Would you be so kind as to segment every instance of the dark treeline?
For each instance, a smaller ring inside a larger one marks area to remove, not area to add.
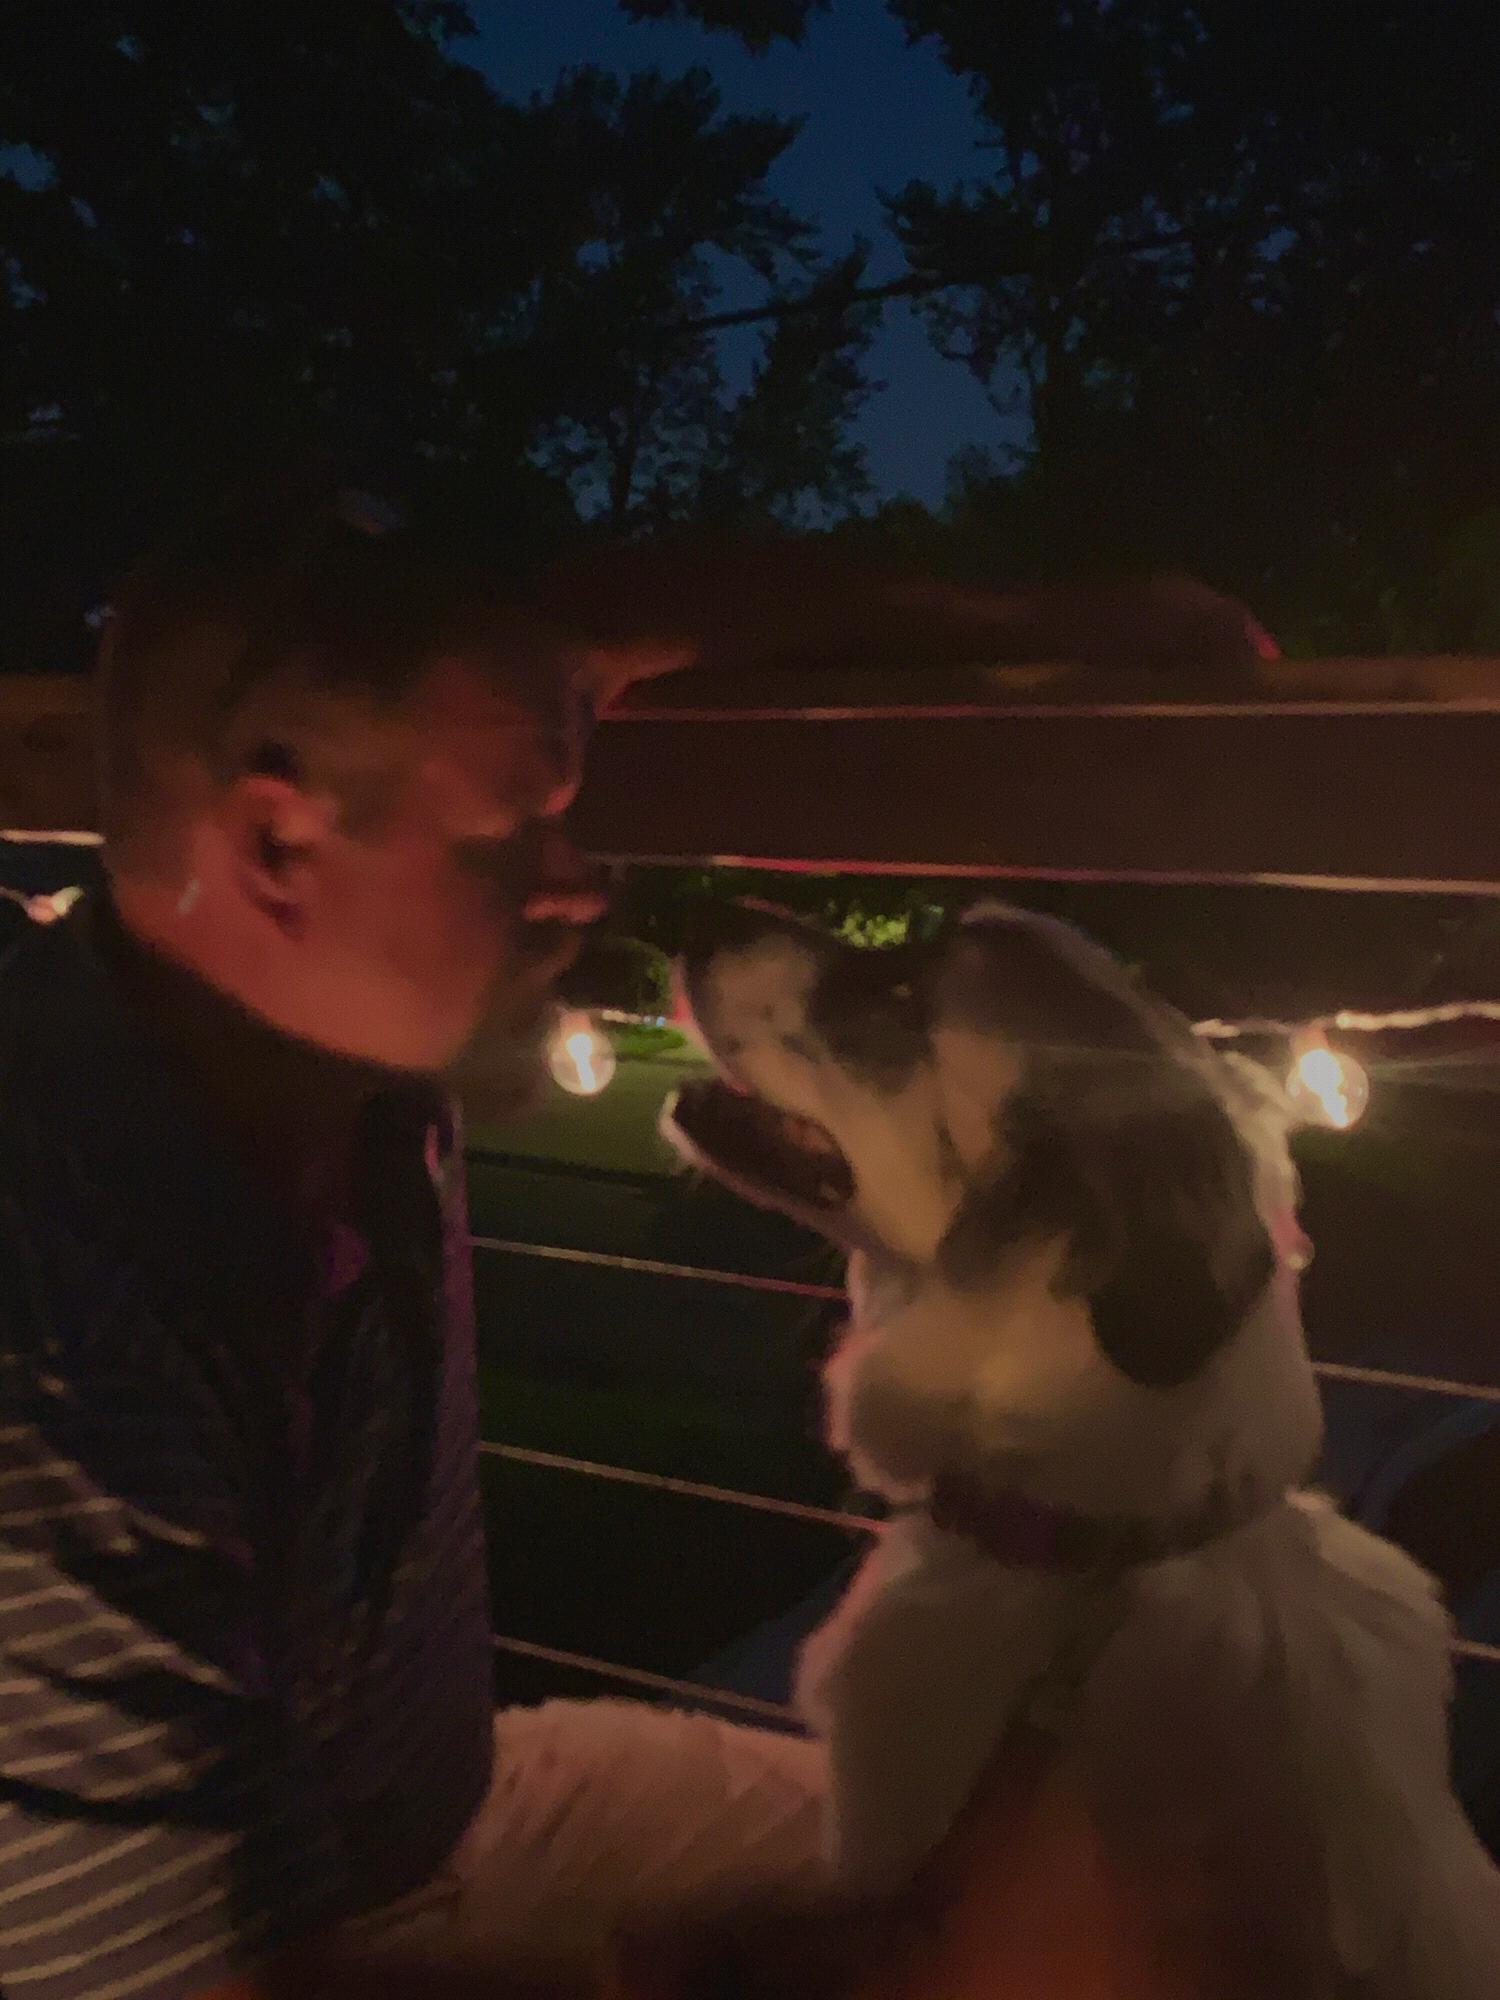
[[[779,524],[846,535],[887,557],[991,581],[1140,568],[1190,569],[1248,600],[1290,647],[1321,650],[1500,648],[1500,132],[1490,95],[1500,64],[1500,14],[1488,0],[1077,0],[889,0],[913,40],[929,39],[972,91],[989,177],[959,189],[915,183],[887,197],[907,275],[873,285],[864,244],[822,255],[815,223],[770,192],[792,122],[724,113],[710,75],[571,71],[536,99],[508,102],[471,65],[465,8],[448,0],[337,0],[316,7],[180,0],[12,0],[0,13],[0,667],[59,668],[86,656],[85,614],[155,527],[268,457],[313,439],[335,446],[481,560],[522,565],[582,533],[638,535],[672,523]],[[855,431],[879,317],[891,295],[914,297],[939,350],[986,385],[997,420],[956,462],[942,508],[874,497]],[[691,17],[757,47],[802,33],[821,0],[621,0],[636,17]],[[750,332],[715,321],[756,297]]]

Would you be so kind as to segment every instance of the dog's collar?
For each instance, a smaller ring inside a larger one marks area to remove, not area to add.
[[[1107,1574],[1187,1554],[1247,1523],[1267,1506],[1267,1496],[1238,1497],[1218,1488],[1194,1517],[1167,1521],[1090,1515],[1010,1489],[984,1490],[958,1473],[939,1474],[925,1509],[939,1529],[961,1536],[1007,1567],[1070,1573]]]

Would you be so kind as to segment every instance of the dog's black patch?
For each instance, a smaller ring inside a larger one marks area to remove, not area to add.
[[[882,1091],[900,1090],[927,1054],[928,1010],[921,951],[904,946],[844,950],[828,966],[808,1000],[808,1020],[832,1056],[847,1073]]]
[[[1022,1080],[1002,1108],[994,1173],[970,1190],[939,1254],[954,1283],[976,1283],[1020,1244],[1062,1239],[1069,1245],[1061,1282],[1072,1295],[1087,1298],[1102,1352],[1132,1381],[1165,1389],[1190,1379],[1239,1326],[1273,1274],[1274,1254],[1256,1208],[1251,1157],[1186,1021],[1150,996],[1123,966],[1067,925],[999,905],[982,906],[965,918],[955,969],[955,998],[977,1028],[1010,1042],[1022,1054]]]
[[[1255,1204],[1252,1162],[1231,1117],[1205,1078],[1168,1057],[1097,1058],[1037,1065],[1006,1106],[999,1170],[967,1195],[938,1254],[946,1276],[963,1287],[983,1281],[1018,1246],[1063,1238],[1069,1247],[1060,1281],[1069,1294],[1087,1299],[1098,1344],[1115,1367],[1142,1387],[1171,1388],[1191,1379],[1241,1324],[1271,1279],[1275,1256]]]

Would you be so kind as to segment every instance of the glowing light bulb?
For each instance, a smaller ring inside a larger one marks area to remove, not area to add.
[[[1332,1129],[1348,1130],[1360,1119],[1368,1104],[1370,1089],[1368,1075],[1356,1059],[1329,1046],[1321,1034],[1309,1034],[1294,1044],[1293,1064],[1286,1083],[1287,1095],[1298,1109],[1314,1121]]]
[[[27,912],[34,922],[48,924],[60,920],[83,895],[81,887],[68,887],[49,894],[41,894],[30,897],[26,903]]]
[[[605,1089],[616,1071],[616,1055],[611,1043],[586,1012],[568,1010],[559,1016],[548,1045],[547,1058],[550,1074],[562,1089],[573,1095],[593,1096]]]

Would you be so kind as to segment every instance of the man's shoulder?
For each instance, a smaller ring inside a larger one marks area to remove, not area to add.
[[[45,925],[31,922],[0,951],[0,1105],[5,1115],[0,1128],[25,1107],[52,1104],[54,1119],[65,1113],[74,1095],[75,1078],[87,1089],[105,1074],[118,1074],[127,1034],[127,1025],[112,1006],[108,990],[90,947],[85,914],[80,912],[63,921]]]
[[[169,1333],[174,1327],[223,1328],[251,1313],[275,1321],[277,1306],[299,1295],[304,1275],[282,1242],[287,1232],[270,1228],[266,1203],[229,1149],[216,1143],[177,1077],[117,998],[90,947],[87,930],[70,918],[25,941],[0,964],[0,1302],[11,1330],[28,1315],[77,1331],[130,1314]]]
[[[90,1076],[115,1070],[113,1054],[102,1046],[106,1022],[91,1022],[81,947],[65,926],[31,925],[0,958],[0,1201],[9,1231],[65,1221],[69,1205],[63,1190],[82,1187],[87,1136],[96,1128],[93,1118],[78,1116],[82,1106],[99,1098]]]
[[[120,1183],[119,1158],[128,1147],[126,1099],[141,1083],[141,1062],[91,963],[86,937],[68,922],[35,927],[0,958],[0,1198],[10,1233],[45,1234],[77,1228],[87,1235],[99,1236],[98,1207]]]
[[[44,927],[27,918],[0,942],[0,1076],[8,1082],[29,1042],[36,1022],[36,1004],[41,985],[38,975],[47,956],[56,960],[56,941],[47,939],[47,931],[54,927]]]

